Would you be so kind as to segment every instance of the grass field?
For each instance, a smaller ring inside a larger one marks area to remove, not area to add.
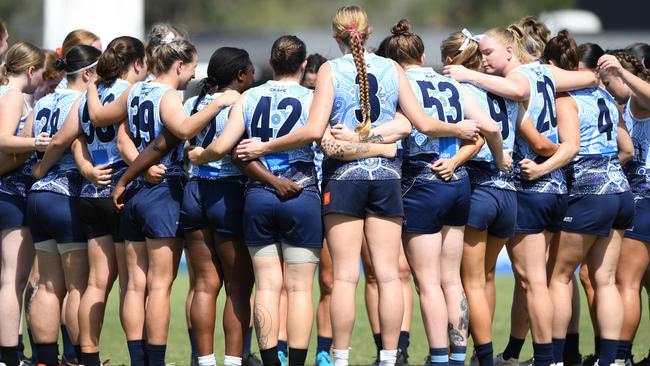
[[[190,357],[190,351],[184,313],[184,307],[188,286],[188,276],[180,273],[174,285],[172,296],[172,312],[166,361],[180,366],[187,365]],[[101,340],[101,358],[111,358],[111,365],[129,365],[129,360],[126,341],[119,323],[116,290],[111,295]],[[375,349],[363,301],[363,284],[360,283],[357,292],[357,320],[354,332],[351,353],[351,365],[368,365],[373,361]],[[502,351],[508,339],[510,326],[509,321],[511,296],[514,282],[511,276],[497,276],[497,302],[494,326],[494,340],[495,354]],[[422,325],[418,302],[416,298],[411,332],[410,365],[421,365],[425,356],[429,351]],[[650,346],[650,322],[648,315],[648,300],[644,293],[643,314],[642,321],[635,342],[633,352],[638,360],[646,355]],[[587,309],[583,305],[581,313],[581,329],[580,350],[583,355],[593,353],[593,334],[589,320]],[[219,365],[223,364],[223,332],[218,319],[215,341],[215,352]],[[532,356],[532,347],[529,335],[521,356],[522,361]],[[314,326],[308,359],[308,364],[313,365],[316,331]],[[218,303],[218,314],[222,313],[225,294],[222,290]],[[314,298],[316,303],[318,297],[315,289]],[[586,300],[582,296],[582,304],[586,304]],[[27,349],[27,354],[32,353]]]

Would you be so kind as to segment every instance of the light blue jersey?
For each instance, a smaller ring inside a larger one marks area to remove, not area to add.
[[[160,107],[162,98],[166,92],[173,89],[169,85],[153,82],[137,82],[131,89],[129,93],[128,100],[129,111],[128,115],[129,123],[129,129],[134,143],[139,152],[142,152],[162,131],[165,127],[160,115]],[[184,173],[182,165],[182,159],[183,147],[181,144],[168,153],[161,159],[160,163],[165,165],[167,169],[165,179],[179,179],[184,178]],[[143,178],[139,177],[138,182],[142,183]]]
[[[105,198],[110,196],[112,190],[122,174],[126,171],[127,166],[124,162],[117,148],[117,139],[119,123],[113,125],[108,127],[95,128],[90,120],[87,102],[87,92],[82,94],[79,109],[79,119],[84,135],[88,150],[95,166],[109,164],[112,169],[112,181],[110,185],[105,187],[98,187],[88,181],[84,181],[82,186],[81,197],[97,198],[101,197]],[[101,84],[98,87],[99,99],[103,105],[110,103],[119,97],[131,84],[125,80],[118,79],[109,85]]]
[[[34,159],[29,158],[22,166],[14,170],[3,175],[0,179],[0,193],[25,197],[27,192],[33,183],[34,180],[31,174],[31,169]],[[25,125],[26,118],[22,117],[19,122],[15,135],[17,136],[21,135]],[[0,88],[0,97],[1,97],[12,88],[6,85],[2,85]]]
[[[197,166],[191,163],[189,166],[189,174],[190,178],[212,179],[220,179],[236,177],[241,178],[242,174],[232,161],[230,154],[227,154],[220,160]],[[210,122],[191,142],[191,144],[205,148],[211,144],[214,140],[220,136],[228,120],[228,116],[231,106],[221,110]],[[221,93],[210,95],[204,96],[199,103],[196,110],[200,111],[221,95]],[[188,99],[185,103],[185,110],[188,115],[192,115],[197,96]]]
[[[377,127],[393,119],[398,105],[398,78],[393,61],[371,53],[365,55],[371,111],[370,110],[371,127]],[[332,75],[334,91],[334,102],[329,122],[331,126],[342,124],[352,131],[361,123],[362,118],[359,101],[359,88],[355,64],[351,53],[327,62],[332,70]],[[368,158],[354,161],[342,161],[325,157],[323,161],[323,180],[389,180],[401,178],[401,158],[388,159],[381,157]]]
[[[464,100],[463,89],[457,81],[439,74],[429,67],[416,67],[407,69],[406,74],[416,97],[428,115],[448,123],[456,123],[464,119]],[[404,159],[402,170],[404,177],[431,180],[438,180],[439,176],[431,170],[430,165],[439,159],[448,159],[456,155],[461,145],[460,139],[453,137],[431,137],[414,129],[404,142]],[[462,179],[467,176],[465,168],[461,166],[455,170],[452,180]]]
[[[619,120],[619,115],[615,100],[608,92],[601,88],[595,87],[568,92],[578,106],[580,129],[580,151],[571,163],[564,169],[566,175],[570,196],[592,194],[598,195],[618,193],[629,191],[629,185],[620,165],[617,154],[617,128],[615,122]]]
[[[78,91],[67,89],[58,90],[42,98],[35,105],[34,110],[33,135],[36,136],[46,131],[50,136],[54,136],[62,126],[69,113],[72,112],[72,106],[81,93]],[[83,180],[78,170],[71,152],[68,147],[57,163],[48,171],[45,177],[35,182],[30,190],[35,191],[48,191],[68,196],[76,197],[80,196],[81,186]],[[38,157],[43,157],[40,152]]]
[[[530,86],[530,96],[524,120],[529,117],[539,133],[554,143],[558,143],[557,120],[555,101],[556,93],[555,82],[551,73],[546,67],[537,62],[519,66],[511,71],[521,73],[528,78]],[[558,169],[534,181],[527,181],[521,178],[515,180],[517,190],[528,192],[563,194],[567,192],[565,179],[562,170]],[[515,162],[514,169],[515,173],[518,177],[520,173],[519,161],[527,158],[539,163],[547,159],[537,155],[521,135],[517,134],[515,141],[515,147],[513,157]]]
[[[462,84],[468,91],[472,93],[481,106],[500,127],[503,144],[503,151],[508,150],[513,151],[514,147],[516,126],[519,108],[519,103],[499,96],[469,83]],[[465,165],[472,185],[488,187],[513,191],[516,190],[514,182],[514,177],[512,173],[506,173],[499,170],[494,162],[492,154],[487,144],[484,144],[480,150],[471,160],[467,161]]]
[[[650,117],[644,118],[638,118],[633,115],[630,106],[631,100],[628,100],[623,111],[623,117],[627,128],[631,136],[634,147],[634,155],[631,161],[625,165],[625,171],[631,187],[636,199],[650,198]]]
[[[295,82],[284,82],[272,80],[260,86],[249,89],[244,98],[243,105],[243,116],[247,135],[251,138],[257,138],[264,142],[289,134],[306,123],[310,106],[312,101],[313,92]],[[311,143],[295,149],[265,155],[259,159],[269,171],[276,175],[290,179],[304,187],[316,187],[318,182],[314,166],[314,155]]]

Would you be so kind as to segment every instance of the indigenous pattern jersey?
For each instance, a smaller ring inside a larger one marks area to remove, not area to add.
[[[646,198],[650,198],[650,157],[649,153],[650,147],[650,117],[641,119],[634,116],[631,110],[630,101],[628,101],[623,112],[623,117],[627,128],[631,136],[634,147],[634,155],[631,161],[625,165],[625,171],[631,187],[636,199]]]
[[[33,183],[34,180],[31,174],[31,168],[34,161],[33,157],[27,159],[27,161],[20,167],[0,177],[0,193],[25,197],[27,192]],[[17,127],[15,135],[18,136],[22,134],[25,124],[26,118],[21,118]],[[11,89],[8,85],[0,86],[0,97],[2,97],[5,93]]]

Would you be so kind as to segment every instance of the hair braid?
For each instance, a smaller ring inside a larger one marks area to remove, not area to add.
[[[624,68],[625,68],[636,76],[650,83],[650,70],[646,69],[639,59],[634,56],[625,50],[615,50],[611,52],[621,63]]]
[[[371,112],[369,94],[368,77],[364,57],[364,48],[357,37],[353,34],[351,34],[349,39],[353,57],[357,71],[357,75],[359,87],[359,100],[362,122],[355,128],[356,132],[363,137],[365,137],[369,134],[371,126],[371,120],[370,116]]]

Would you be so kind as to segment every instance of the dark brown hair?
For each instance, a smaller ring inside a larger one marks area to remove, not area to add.
[[[76,71],[87,67],[98,61],[101,54],[99,50],[94,47],[87,45],[79,45],[72,48],[68,51],[63,59],[58,59],[56,65],[56,69],[65,71],[67,75],[67,79],[70,81],[76,80],[79,75]]]
[[[607,50],[606,52],[607,54],[614,55],[624,68],[636,76],[650,83],[650,70],[646,69],[640,60],[627,51],[623,49]]]
[[[578,46],[578,50],[580,61],[588,68],[594,70],[597,68],[599,58],[605,54],[605,52],[598,44],[592,43],[583,43]]]
[[[270,62],[276,76],[292,75],[298,72],[303,62],[305,61],[307,52],[305,43],[297,37],[292,35],[284,35],[277,39],[273,44],[271,49]]]
[[[106,49],[99,59],[97,67],[97,73],[101,82],[108,84],[113,82],[127,72],[132,64],[137,61],[144,61],[145,53],[145,49],[143,43],[134,37],[124,36],[113,39],[108,45]]]
[[[578,70],[579,56],[578,48],[575,41],[571,36],[567,30],[562,30],[554,37],[549,40],[544,50],[543,59],[547,61],[553,61],[559,67],[566,70]]]

